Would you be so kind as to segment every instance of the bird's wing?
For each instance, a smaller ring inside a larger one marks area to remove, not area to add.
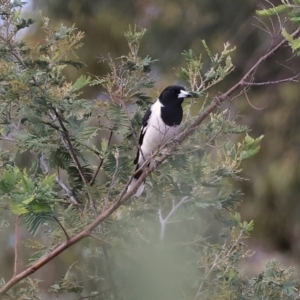
[[[145,134],[147,129],[148,123],[149,118],[150,118],[152,112],[150,107],[146,112],[144,116],[142,121],[142,125],[139,138],[139,148],[142,145]],[[134,164],[137,164],[139,159],[139,155],[140,149],[138,149],[136,159],[135,157]]]

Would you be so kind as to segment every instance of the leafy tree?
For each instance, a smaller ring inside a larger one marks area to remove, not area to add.
[[[9,299],[42,299],[41,280],[30,276],[73,245],[78,245],[83,255],[82,261],[71,263],[63,276],[47,284],[47,292],[51,297],[74,293],[76,299],[293,299],[298,296],[297,283],[292,276],[293,270],[284,268],[273,261],[267,264],[265,271],[250,279],[240,271],[239,264],[251,255],[244,242],[253,228],[253,222],[242,221],[240,215],[234,211],[242,197],[241,192],[231,189],[231,180],[240,180],[241,162],[257,153],[262,136],[256,139],[249,136],[247,127],[238,125],[236,117],[231,114],[231,101],[248,90],[253,85],[262,84],[254,82],[255,71],[278,50],[288,43],[296,53],[300,47],[298,36],[300,26],[291,33],[281,27],[283,38],[269,49],[236,84],[223,93],[212,95],[209,90],[234,70],[230,55],[234,49],[226,42],[221,53],[212,53],[205,41],[202,42],[205,57],[190,50],[183,53],[187,64],[177,70],[178,75],[194,93],[194,98],[185,104],[185,118],[179,135],[152,155],[156,163],[145,169],[134,190],[126,192],[133,173],[132,161],[135,154],[138,133],[143,114],[151,102],[146,92],[155,84],[150,72],[155,60],[147,56],[141,59],[138,53],[140,42],[146,31],[130,28],[125,34],[130,53],[115,59],[109,56],[101,60],[108,65],[110,71],[103,77],[81,75],[73,84],[65,78],[63,71],[68,67],[79,68],[83,66],[74,53],[80,46],[84,34],[73,27],[60,26],[52,29],[48,17],[42,17],[45,42],[31,45],[15,38],[18,32],[34,22],[21,17],[22,2],[5,0],[0,3],[1,25],[0,39],[1,151],[0,207],[1,219],[0,228],[5,230],[11,226],[11,215],[15,220],[14,266],[12,276],[2,275],[0,295]],[[27,267],[20,271],[18,258],[22,237],[19,233],[20,221],[34,237],[26,241],[26,246],[34,250]],[[258,14],[269,15],[287,11],[291,22],[298,23],[299,0],[292,4],[285,2],[286,10],[281,7],[262,10]],[[102,99],[93,100],[83,99],[81,89],[100,84],[103,90]],[[147,196],[137,199],[131,197],[147,176]],[[23,154],[30,155],[25,168],[18,164],[18,158]],[[269,81],[264,84],[274,84],[298,79],[298,75],[277,82]],[[233,135],[239,135],[239,141],[234,141]],[[209,67],[204,66],[204,60],[209,62]],[[101,139],[99,145],[94,142],[97,138]]]

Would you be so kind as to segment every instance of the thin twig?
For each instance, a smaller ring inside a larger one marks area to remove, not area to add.
[[[74,196],[72,192],[64,183],[59,177],[60,176],[56,176],[55,178],[56,182],[60,185],[63,190],[65,190],[65,191],[71,202],[72,203],[77,207],[81,206],[80,205]]]
[[[115,184],[116,176],[119,170],[119,150],[120,149],[116,148],[116,151],[114,155],[116,163],[115,165],[115,169],[113,174],[112,177],[109,189],[108,188],[107,198],[109,198],[109,196],[111,192],[111,191]]]
[[[96,171],[93,177],[90,182],[90,185],[93,186],[95,182],[97,176],[103,164],[104,160],[104,158],[102,158],[101,157],[100,162]],[[110,143],[112,138],[113,132],[114,131],[110,131],[110,133],[108,141],[108,147]]]
[[[0,139],[0,140],[12,142],[16,142],[16,140],[5,136],[1,136]]]
[[[175,202],[176,201],[172,200],[172,208],[168,215],[163,219],[161,210],[160,209],[158,213],[159,215],[159,222],[160,220],[161,228],[160,239],[163,240],[165,236],[165,232],[166,226],[172,216],[182,204],[186,203],[190,200],[186,200],[188,199],[188,196],[184,196],[175,206]]]
[[[90,186],[93,186],[95,182],[97,176],[103,164],[104,160],[103,158],[100,158],[100,163],[98,165],[97,169],[90,182]]]
[[[254,106],[251,102],[248,96],[246,90],[245,92],[245,96],[247,101],[252,108],[256,110],[262,110],[266,108],[267,106],[260,108]]]
[[[56,218],[53,214],[52,218],[53,217],[56,222],[57,222],[64,233],[66,237],[66,240],[69,241],[70,239],[70,238],[66,230],[61,223],[58,218]]]
[[[113,173],[109,188],[106,196],[102,210],[103,212],[107,207],[107,206],[109,199],[110,194],[114,186],[115,186],[116,176],[119,170],[119,151],[117,147],[116,151],[115,156],[116,163],[114,173]]]
[[[109,244],[107,245],[112,246],[112,244],[103,239],[99,238],[98,236],[94,234],[90,234],[89,236],[94,239],[98,241],[102,244]]]
[[[270,85],[283,83],[290,82],[299,82],[299,80],[300,74],[298,74],[294,76],[289,78],[278,80],[263,82],[248,82],[244,81],[243,84],[243,85],[250,86],[259,86]]]

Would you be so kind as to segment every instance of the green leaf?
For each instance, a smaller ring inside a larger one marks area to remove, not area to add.
[[[214,58],[205,40],[201,40],[202,43],[206,52],[209,56],[212,61],[214,60]]]
[[[53,216],[52,218],[52,213],[45,213],[47,212],[39,213],[35,213],[31,211],[28,211],[27,213],[23,215],[23,218],[25,223],[27,227],[29,232],[35,236],[37,233],[40,227],[44,224],[53,223],[54,221]]]
[[[233,269],[230,269],[228,276],[227,282],[228,284],[231,283],[232,280],[236,277],[237,273],[237,271]]]
[[[132,45],[138,45],[146,32],[146,29],[144,28],[139,31],[136,28],[136,26],[134,26],[133,31],[130,25],[129,27],[129,30],[124,33],[124,35],[128,43]]]
[[[244,137],[244,142],[242,151],[241,151],[239,159],[242,160],[246,159],[253,156],[259,151],[260,147],[259,143],[260,143],[264,136],[263,135],[259,137],[256,139],[251,138],[247,133],[245,139]]]
[[[28,27],[34,23],[34,20],[30,18],[29,19],[25,19],[21,18],[16,25],[16,27],[18,31],[24,28]]]
[[[51,175],[45,176],[41,182],[39,183],[39,187],[45,189],[51,190],[53,188],[54,184],[55,176],[57,175],[53,174]]]
[[[6,169],[0,180],[0,191],[5,194],[5,193],[9,193],[14,188],[17,183],[17,182],[19,179],[20,172],[18,168],[16,167],[15,167],[7,170]]]
[[[34,199],[35,198],[33,194],[32,196],[31,196],[28,198],[22,201],[23,204],[27,204],[31,203]]]
[[[300,47],[300,38],[295,39],[287,32],[285,28],[283,28],[282,33],[283,36],[288,42],[293,51],[295,51],[299,49]]]
[[[87,141],[97,136],[99,131],[101,128],[99,126],[95,127],[89,127],[87,126],[82,129],[77,136],[78,139],[83,141]]]
[[[15,201],[10,201],[9,204],[9,206],[13,214],[18,215],[22,215],[28,212],[27,208],[22,204],[14,202]]]
[[[283,5],[279,5],[275,7],[273,7],[268,9],[256,10],[256,14],[260,16],[270,16],[284,12],[290,9],[291,7],[292,6],[285,4],[281,4]]]
[[[90,83],[91,81],[91,77],[89,76],[81,75],[76,81],[73,85],[72,87],[73,91],[75,91],[79,90]]]
[[[61,24],[58,30],[55,34],[55,37],[57,40],[66,38],[74,29],[73,28],[69,28],[62,24]]]
[[[101,143],[101,151],[104,153],[106,153],[108,149],[108,140],[106,138],[102,138]]]

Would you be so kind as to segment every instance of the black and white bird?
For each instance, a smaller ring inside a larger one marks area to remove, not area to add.
[[[165,88],[156,101],[147,111],[144,116],[142,122],[142,126],[139,139],[139,148],[134,163],[136,166],[136,171],[162,146],[176,135],[183,117],[183,112],[182,105],[184,98],[191,97],[191,93],[187,91],[181,86],[174,85]],[[136,173],[128,187],[128,192],[134,188],[137,180],[139,179],[143,172],[141,169],[140,171]],[[138,189],[135,195],[137,198],[141,195],[144,189],[144,182]]]

